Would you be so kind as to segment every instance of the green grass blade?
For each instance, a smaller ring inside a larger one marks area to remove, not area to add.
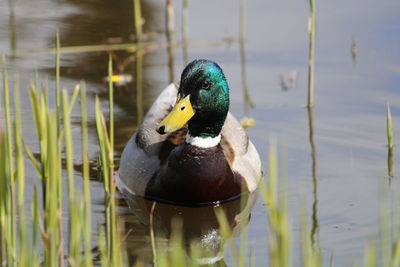
[[[109,141],[108,141],[106,129],[105,122],[98,97],[96,95],[96,125],[98,137],[98,139],[100,147],[100,157],[102,165],[103,171],[104,187],[107,193],[109,192],[109,175],[108,166],[105,164],[108,162],[108,158],[107,154],[109,150],[108,148],[109,146]]]
[[[23,140],[22,143],[22,144],[26,153],[32,164],[39,178],[41,179],[43,178],[42,173],[41,165],[37,159],[35,157],[30,149]]]
[[[239,252],[238,251],[235,244],[233,239],[232,238],[232,229],[229,223],[224,210],[220,207],[219,207],[214,208],[214,209],[220,228],[221,235],[223,240],[228,240],[229,246],[235,260],[237,264],[240,264]]]
[[[7,238],[6,234],[7,220],[6,218],[7,214],[6,203],[7,191],[7,182],[6,178],[8,174],[7,165],[7,156],[5,146],[5,136],[0,133],[0,262],[7,262],[7,251],[6,242]]]
[[[140,1],[142,0],[133,0],[134,16],[134,24],[136,41],[139,42],[142,40],[142,28],[143,22],[141,12],[141,5]]]
[[[69,234],[70,238],[69,243],[69,256],[70,260],[76,264],[79,262],[79,240],[78,227],[79,213],[75,204],[75,200],[76,194],[74,186],[73,163],[73,148],[71,128],[70,113],[71,106],[68,97],[67,89],[62,90],[62,104],[63,126],[65,141],[66,167],[68,180],[69,204],[70,225]],[[79,87],[77,87],[79,91]]]
[[[11,182],[15,181],[14,180],[13,176],[14,170],[14,168],[12,160],[13,157],[12,152],[12,131],[11,122],[10,105],[9,88],[7,74],[7,69],[5,56],[2,57],[3,81],[4,104],[5,110],[6,125],[7,145],[7,150],[9,161],[9,167],[11,175]]]
[[[3,85],[5,117],[6,121],[5,133],[6,135],[5,142],[5,146],[7,157],[8,171],[9,169],[8,182],[8,197],[6,200],[7,212],[9,216],[9,220],[7,233],[8,237],[7,238],[9,255],[8,262],[16,261],[16,222],[15,201],[14,197],[15,193],[15,188],[14,183],[15,179],[14,170],[12,138],[12,128],[11,123],[10,104],[9,89],[7,73],[6,59],[3,54],[2,61]]]
[[[386,119],[387,125],[387,132],[388,146],[391,150],[393,147],[393,134],[392,117],[391,112],[389,104],[387,104],[387,110],[386,115],[387,121]]]
[[[109,128],[110,146],[110,153],[114,154],[113,153],[114,149],[114,122],[113,99],[113,91],[112,72],[112,59],[110,55],[109,59],[108,68],[108,77],[109,83],[108,81],[109,91],[109,122],[110,130]]]
[[[20,249],[19,256],[19,264],[22,266],[27,266],[29,262],[28,258],[27,258],[30,253],[27,237],[26,228],[27,226],[25,220],[25,209],[24,205],[25,197],[24,163],[23,150],[21,128],[20,105],[19,85],[18,78],[15,79],[14,96],[14,112],[15,116],[14,125],[14,134],[16,154],[16,176],[18,195],[17,203],[18,207],[19,225],[19,245]]]
[[[39,204],[38,195],[36,185],[34,188],[33,195],[32,208],[31,206],[32,212],[32,254],[33,262],[36,262],[37,255],[36,254],[39,248],[38,240],[39,232],[40,217]]]
[[[87,124],[86,91],[86,87],[84,82],[82,82],[80,87],[81,87],[80,93],[81,115],[81,123],[82,155],[82,165],[83,167],[82,174],[84,182],[84,238],[84,242],[85,256],[84,263],[86,267],[89,267],[93,265],[91,251],[91,204],[89,176],[89,166],[88,143],[88,131]]]
[[[60,41],[59,34],[57,31],[56,36],[56,104],[57,124],[57,129],[58,133],[60,129],[60,122],[61,98],[60,79]]]
[[[176,217],[171,220],[172,231],[170,241],[170,247],[172,247],[173,251],[171,257],[171,264],[174,266],[187,266],[185,255],[185,250],[183,233],[182,228],[183,230],[183,222],[181,218],[180,217]]]
[[[269,174],[267,187],[263,182],[260,186],[260,191],[265,202],[268,216],[268,225],[269,233],[268,237],[270,260],[272,266],[291,266],[291,239],[290,228],[288,220],[286,202],[285,196],[278,186],[278,178],[276,154],[276,145],[274,140],[271,140],[270,144],[268,169]]]
[[[150,213],[150,234],[151,244],[153,256],[153,262],[156,267],[158,260],[157,250],[155,242],[154,227],[154,222],[153,224],[154,216],[154,212],[156,204],[156,202],[153,202]]]
[[[100,254],[100,261],[102,266],[104,267],[111,266],[111,264],[109,261],[106,245],[106,242],[105,231],[103,227],[100,227],[99,232],[99,238],[98,243]]]
[[[400,265],[400,241],[399,239],[395,242],[394,247],[394,249],[392,258],[391,267],[395,267]]]
[[[68,113],[72,113],[71,112],[76,101],[76,99],[79,93],[80,89],[80,84],[77,84],[74,89],[73,94],[72,94],[70,102],[69,101]]]

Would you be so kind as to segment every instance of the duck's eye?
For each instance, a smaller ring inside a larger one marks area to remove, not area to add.
[[[202,85],[202,89],[205,89],[206,90],[210,88],[211,83],[209,81],[205,81]]]
[[[185,110],[185,106],[182,106],[180,109],[181,111]]]

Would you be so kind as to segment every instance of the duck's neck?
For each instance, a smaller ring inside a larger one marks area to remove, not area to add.
[[[217,138],[218,140],[217,144],[219,143],[220,137],[219,137],[227,115],[227,113],[219,114],[211,113],[203,114],[197,114],[189,121],[188,126],[188,136],[191,136],[197,139],[201,138],[202,139],[213,140],[211,139]]]

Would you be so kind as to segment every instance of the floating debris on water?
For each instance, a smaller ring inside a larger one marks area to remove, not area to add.
[[[352,39],[351,48],[351,52],[353,65],[355,66],[357,62],[357,55],[358,49],[357,44],[354,38]]]
[[[287,74],[284,74],[280,75],[280,81],[282,90],[287,90],[292,89],[296,87],[297,73],[297,71],[293,71]]]
[[[133,76],[130,74],[121,74],[117,75],[112,75],[111,77],[111,81],[117,86],[123,86],[129,83],[133,80]],[[108,82],[109,81],[109,77],[105,77],[104,80]]]
[[[254,127],[256,124],[256,123],[255,119],[246,116],[242,118],[240,122],[243,128],[247,129],[248,128]]]

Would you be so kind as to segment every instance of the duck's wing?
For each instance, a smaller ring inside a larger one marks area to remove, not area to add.
[[[161,135],[156,132],[156,127],[161,120],[170,112],[176,101],[177,93],[177,88],[174,84],[170,84],[167,88],[164,89],[154,102],[145,117],[137,133],[133,135],[125,147],[121,157],[119,170],[118,174],[119,178],[117,184],[119,189],[126,193],[144,196],[147,184],[156,171],[160,169],[160,154],[165,146],[164,142],[169,138],[169,135]]]
[[[164,89],[154,102],[149,110],[146,115],[137,133],[137,142],[138,146],[144,150],[148,155],[158,155],[161,148],[161,143],[167,139],[168,135],[160,135],[157,131],[156,133],[156,128],[159,123],[172,109],[176,102],[177,94],[177,87],[172,82],[168,87]]]
[[[249,139],[246,132],[241,125],[231,113],[229,112],[221,132],[222,138],[221,145],[222,143],[226,157],[227,157],[233,171],[239,173],[246,181],[249,191],[252,192],[256,189],[259,182],[262,176],[261,161],[258,153],[253,144]]]

